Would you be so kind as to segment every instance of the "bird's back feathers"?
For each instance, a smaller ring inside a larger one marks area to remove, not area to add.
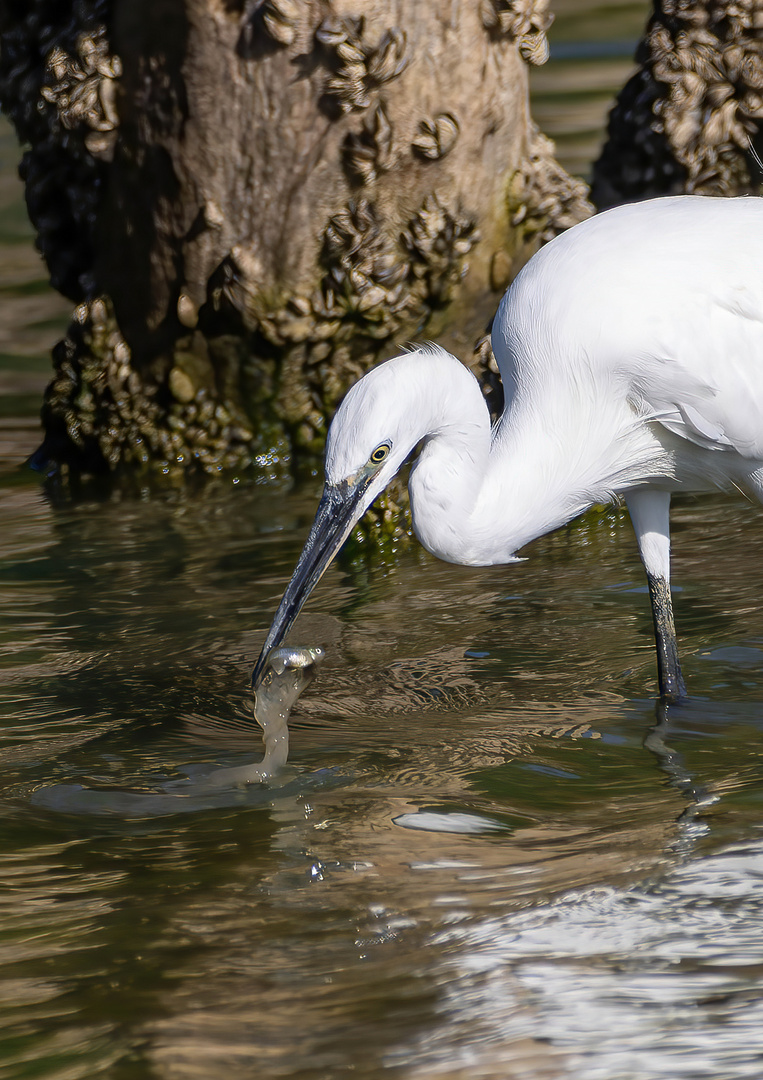
[[[493,344],[504,384],[520,403],[524,394],[550,394],[570,379],[608,380],[626,396],[640,416],[653,418],[674,434],[706,449],[733,449],[744,458],[763,461],[763,198],[721,199],[683,196],[620,207],[581,223],[549,244],[521,272],[503,300],[494,323]]]

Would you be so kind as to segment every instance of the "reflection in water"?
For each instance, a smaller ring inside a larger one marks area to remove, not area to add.
[[[657,724],[649,731],[643,745],[653,753],[660,767],[669,779],[672,785],[686,799],[686,807],[677,820],[680,827],[678,836],[672,845],[672,850],[685,857],[691,853],[698,839],[710,830],[702,819],[710,807],[719,801],[720,796],[711,792],[703,785],[698,783],[686,765],[683,755],[668,743],[677,733],[677,720],[680,724],[681,713],[691,713],[692,702],[685,703],[683,707],[667,707],[661,699],[657,704]]]
[[[447,929],[435,939],[450,952],[446,1011],[452,1023],[464,1026],[471,1022],[482,1026],[485,1046],[495,1046],[494,1067],[500,1063],[500,1047],[517,1032],[517,1011],[532,1005],[529,1027],[541,1045],[546,1040],[567,1058],[557,1074],[582,1078],[619,1077],[758,1077],[763,1046],[763,1004],[758,983],[763,951],[759,930],[763,920],[763,846],[759,839],[731,847],[676,870],[648,889],[599,889],[563,896],[555,903],[526,912]],[[447,1050],[432,1044],[404,1048],[404,1057],[430,1064]]]

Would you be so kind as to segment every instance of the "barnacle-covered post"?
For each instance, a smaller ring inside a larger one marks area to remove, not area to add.
[[[688,4],[671,0],[654,0],[654,10],[636,54],[639,69],[620,93],[610,117],[607,142],[594,169],[593,198],[599,209],[636,198],[683,192],[725,196],[760,192],[763,184],[763,6],[763,0],[702,0]]]
[[[65,13],[55,0],[0,0],[0,95],[29,149],[24,159],[29,209],[55,284],[77,304],[70,332],[55,352],[55,376],[44,401],[45,457],[78,470],[143,468],[167,476],[252,467],[268,478],[290,469],[295,455],[320,452],[330,414],[350,383],[405,340],[436,336],[489,376],[484,329],[509,278],[541,239],[589,214],[584,185],[569,178],[553,161],[552,147],[530,124],[526,65],[546,59],[547,0],[207,0],[82,0]]]

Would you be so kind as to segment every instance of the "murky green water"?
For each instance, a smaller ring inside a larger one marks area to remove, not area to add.
[[[0,1076],[132,1080],[365,1077],[612,1080],[759,1077],[763,1041],[763,582],[759,510],[733,498],[678,502],[675,515],[676,606],[692,703],[656,728],[654,663],[647,598],[627,518],[611,511],[536,542],[518,567],[476,569],[448,567],[413,549],[387,570],[340,565],[328,573],[300,623],[299,640],[326,646],[329,657],[292,718],[290,765],[278,785],[210,794],[200,785],[168,800],[167,782],[257,760],[263,753],[247,687],[250,667],[313,515],[316,490],[284,495],[240,484],[194,496],[57,503],[19,463],[37,442],[36,409],[63,304],[44,292],[8,166],[16,150],[4,137],[0,185],[0,795]]]

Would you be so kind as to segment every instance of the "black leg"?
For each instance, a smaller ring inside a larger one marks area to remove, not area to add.
[[[687,691],[681,672],[673,613],[670,586],[665,578],[647,573],[647,577],[652,608],[656,643],[659,688],[661,700],[669,704],[676,703],[687,697]]]

